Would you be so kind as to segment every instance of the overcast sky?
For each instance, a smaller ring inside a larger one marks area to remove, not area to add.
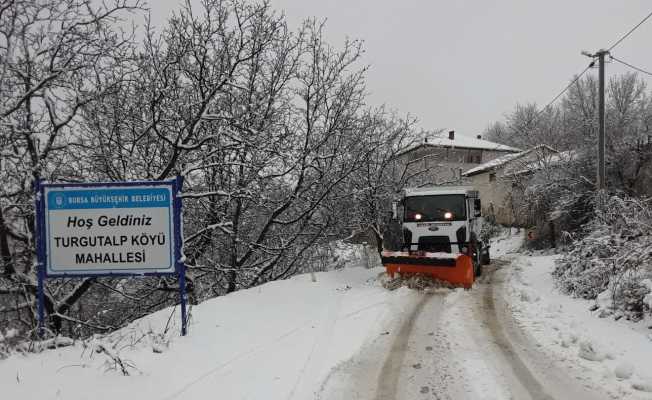
[[[334,0],[271,0],[272,6],[285,13],[290,26],[296,27],[307,17],[327,18],[326,37],[333,44],[339,46],[346,37],[362,39],[366,50],[363,62],[369,65],[368,84],[371,105],[387,104],[403,113],[410,113],[418,118],[423,129],[446,128],[470,136],[481,133],[488,124],[500,119],[518,103],[535,102],[543,106],[591,61],[579,52],[607,48],[643,18],[652,11],[652,1],[646,0]],[[652,18],[613,51],[614,56],[648,70],[652,70]],[[180,0],[150,0],[154,22],[161,24],[173,9],[179,7]],[[607,66],[607,76],[625,72],[626,67],[613,62]]]

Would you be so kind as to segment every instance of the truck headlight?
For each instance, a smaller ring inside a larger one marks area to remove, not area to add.
[[[445,212],[444,217],[446,219],[451,219],[453,218],[453,214],[450,212]]]

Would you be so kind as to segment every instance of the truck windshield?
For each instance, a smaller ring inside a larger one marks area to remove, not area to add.
[[[405,200],[405,222],[447,221],[465,220],[466,216],[465,209],[465,195],[434,195],[432,196],[423,196],[407,197]]]

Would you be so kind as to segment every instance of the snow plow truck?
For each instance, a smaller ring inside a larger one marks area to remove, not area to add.
[[[412,274],[425,274],[446,282],[469,289],[477,276],[481,276],[483,264],[488,264],[490,260],[489,245],[480,241],[481,218],[481,202],[478,191],[466,186],[448,186],[405,189],[401,200],[392,204],[393,224],[392,234],[385,241],[381,259],[389,276],[393,278],[395,274],[407,275]]]

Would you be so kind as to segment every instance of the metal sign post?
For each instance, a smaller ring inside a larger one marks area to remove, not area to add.
[[[183,181],[181,177],[168,181],[120,182],[72,184],[52,184],[40,182],[36,183],[36,246],[38,262],[38,295],[39,335],[44,334],[44,280],[51,277],[146,276],[176,275],[179,280],[179,290],[182,319],[181,330],[184,336],[187,330],[185,272],[185,267],[182,255],[182,204],[180,193]]]
[[[177,265],[177,270],[179,285],[179,290],[181,313],[181,335],[185,336],[187,332],[187,312],[186,308],[187,302],[187,298],[185,276],[185,261],[182,254],[182,247],[180,244],[175,250],[175,257]],[[182,222],[182,198],[179,196],[183,186],[183,177],[177,176],[174,182],[173,188],[174,210],[174,225],[179,228],[175,230],[175,242],[182,243]]]
[[[35,215],[35,242],[38,262],[37,263],[37,275],[38,279],[37,294],[38,329],[37,330],[38,337],[42,337],[45,335],[44,312],[44,292],[45,266],[42,255],[44,254],[43,243],[43,229],[42,220],[43,215],[40,211],[42,206],[42,196],[41,191],[42,181],[38,180],[35,184]]]

